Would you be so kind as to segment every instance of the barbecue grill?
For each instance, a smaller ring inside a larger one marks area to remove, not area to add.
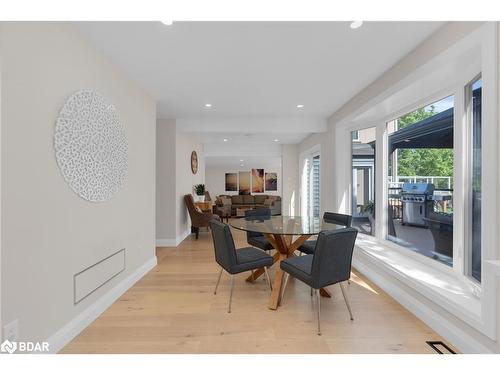
[[[410,225],[427,227],[427,224],[424,220],[433,209],[433,201],[432,196],[434,192],[434,185],[427,183],[404,183],[401,192],[402,212],[402,225]]]

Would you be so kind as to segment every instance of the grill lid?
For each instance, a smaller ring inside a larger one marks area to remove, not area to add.
[[[401,192],[401,194],[433,194],[434,190],[434,184],[426,183],[404,183]]]

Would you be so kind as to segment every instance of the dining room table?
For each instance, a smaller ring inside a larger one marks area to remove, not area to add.
[[[291,257],[296,256],[295,251],[312,236],[317,235],[322,231],[345,228],[345,226],[324,221],[323,218],[312,216],[252,216],[233,220],[229,224],[235,229],[250,232],[257,232],[262,233],[273,246],[276,251],[273,256],[273,264],[276,264],[275,268],[273,285],[268,304],[269,309],[276,310],[280,304],[281,290],[283,286],[284,273],[280,266],[280,262]],[[253,282],[263,275],[265,271],[264,268],[255,271],[245,280],[248,282]],[[319,291],[323,297],[331,297],[330,293],[327,289],[323,288]]]

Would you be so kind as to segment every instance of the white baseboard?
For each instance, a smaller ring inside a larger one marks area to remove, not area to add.
[[[492,351],[462,329],[448,320],[428,306],[420,301],[398,285],[392,280],[381,272],[377,272],[377,266],[371,262],[365,263],[355,256],[352,265],[354,267],[412,313],[424,322],[440,335],[451,343],[463,353],[494,353]]]
[[[157,258],[153,257],[130,275],[102,296],[94,303],[90,306],[46,340],[49,344],[50,352],[54,354],[58,352],[84,329],[89,325],[97,318],[121,296],[131,287],[154,267],[157,265]]]
[[[190,235],[191,231],[187,230],[186,232],[178,236],[174,239],[156,239],[156,247],[175,247],[179,245],[184,239]]]

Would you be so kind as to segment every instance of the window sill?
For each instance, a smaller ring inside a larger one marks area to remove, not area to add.
[[[477,289],[464,277],[447,270],[446,271],[420,261],[389,246],[369,236],[359,236],[356,242],[356,249],[355,256],[360,258],[362,262],[370,261],[404,284],[463,321],[482,332],[485,328],[481,313],[481,299],[478,295]]]

